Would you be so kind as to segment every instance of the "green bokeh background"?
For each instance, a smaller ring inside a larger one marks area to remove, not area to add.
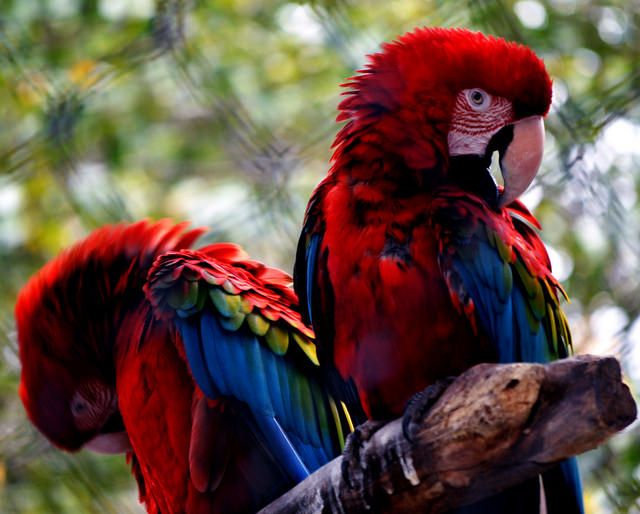
[[[463,26],[528,44],[543,58],[554,80],[554,105],[546,122],[548,139],[542,170],[525,198],[540,219],[556,272],[573,301],[565,306],[579,351],[619,356],[632,389],[640,382],[640,115],[640,2],[580,0],[466,1],[453,0],[317,1],[298,3],[275,0],[178,1],[162,0],[3,0],[0,9],[0,348],[0,511],[8,513],[73,512],[140,512],[135,484],[121,456],[65,455],[51,447],[29,424],[16,394],[19,372],[12,312],[16,294],[31,274],[60,250],[106,222],[166,217],[212,227],[205,242],[228,240],[242,244],[255,258],[291,271],[298,233],[309,194],[327,170],[341,85],[381,43],[418,26]],[[640,444],[637,424],[603,447],[580,458],[589,512],[640,512]]]

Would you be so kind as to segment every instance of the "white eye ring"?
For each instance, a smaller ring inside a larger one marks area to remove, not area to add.
[[[468,104],[475,110],[483,110],[487,108],[490,103],[491,98],[489,94],[481,89],[475,88],[473,89],[466,90],[466,95]]]

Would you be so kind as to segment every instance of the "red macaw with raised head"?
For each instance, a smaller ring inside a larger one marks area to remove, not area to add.
[[[141,498],[149,512],[245,512],[257,510],[339,453],[351,428],[348,409],[339,394],[341,385],[337,374],[318,364],[312,330],[302,322],[288,274],[253,261],[236,245],[219,243],[196,250],[188,249],[204,230],[186,230],[186,225],[165,221],[103,227],[50,262],[25,285],[19,296],[15,310],[22,368],[19,392],[31,421],[55,445],[70,452],[85,448],[108,453],[128,452],[132,470],[138,480]],[[328,393],[327,381],[337,393]]]
[[[349,82],[337,121],[348,121],[335,139],[332,169],[314,192],[309,203],[298,248],[294,277],[304,316],[316,332],[320,358],[334,361],[344,378],[354,380],[367,414],[376,420],[399,416],[411,396],[437,381],[484,361],[543,361],[566,356],[571,343],[567,321],[559,306],[558,293],[563,291],[551,273],[548,255],[536,231],[541,226],[518,199],[537,173],[542,157],[544,136],[543,119],[551,105],[551,81],[542,61],[527,47],[462,29],[424,28],[408,33],[369,57],[368,66]],[[543,475],[547,512],[582,512],[581,486],[574,459]],[[536,479],[470,508],[469,512],[539,512],[540,485]],[[492,155],[497,149],[505,188],[497,186],[489,171]]]

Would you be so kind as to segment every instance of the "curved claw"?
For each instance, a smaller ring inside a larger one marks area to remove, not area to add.
[[[358,481],[356,477],[361,478],[362,472],[362,467],[360,457],[360,452],[364,445],[373,435],[376,432],[389,422],[382,420],[367,420],[366,422],[358,426],[348,435],[342,455],[343,459],[341,465],[342,477],[344,481],[350,489],[354,489]]]
[[[417,393],[409,399],[405,406],[402,423],[403,434],[408,441],[413,441],[418,428],[427,413],[442,395],[449,386],[455,381],[456,377],[447,377],[447,378],[439,380],[432,384],[422,391]]]

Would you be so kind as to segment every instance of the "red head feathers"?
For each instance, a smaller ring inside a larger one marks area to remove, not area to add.
[[[189,247],[205,229],[198,229],[185,232],[186,223],[174,225],[165,220],[154,224],[144,221],[131,225],[106,226],[93,232],[89,237],[45,265],[25,286],[19,294],[15,310],[22,368],[20,393],[29,417],[57,446],[69,450],[76,450],[93,437],[109,419],[91,419],[87,402],[95,403],[96,411],[115,414],[117,410],[114,387],[113,346],[122,317],[144,300],[143,284],[156,256],[167,251]],[[76,296],[68,293],[77,290]]]
[[[362,73],[344,85],[354,89],[344,94],[351,95],[338,106],[342,112],[338,120],[360,117],[364,114],[397,109],[414,110],[423,114],[428,121],[446,121],[457,90],[478,86],[495,95],[508,98],[513,101],[516,120],[531,115],[546,115],[551,101],[551,81],[541,60],[527,47],[495,37],[460,29],[424,28],[407,33],[393,42],[382,45],[383,51],[369,56],[369,63]]]
[[[441,183],[449,168],[451,156],[473,155],[481,169],[486,167],[494,150],[499,150],[503,158],[511,139],[517,139],[504,163],[510,170],[512,186],[501,205],[511,202],[524,190],[537,171],[542,154],[542,118],[548,111],[551,101],[551,81],[542,61],[527,47],[463,29],[424,28],[415,30],[382,47],[382,52],[371,55],[367,67],[345,85],[351,88],[339,106],[338,121],[351,120],[336,137],[333,173],[343,168],[364,181],[383,174],[389,179],[411,183],[409,189],[435,186]],[[489,203],[497,204],[495,187],[484,184],[476,192],[484,198],[488,188]],[[511,134],[492,140],[502,129],[508,126],[523,134],[517,138]],[[527,147],[533,149],[527,162],[515,163],[513,157],[525,155]],[[427,174],[421,173],[410,178],[408,170],[432,170]]]

